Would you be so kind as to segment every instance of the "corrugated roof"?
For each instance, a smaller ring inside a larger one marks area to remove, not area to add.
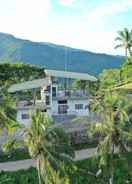
[[[17,84],[12,85],[8,90],[8,92],[12,93],[17,91],[26,90],[32,89],[39,88],[45,85],[48,85],[50,83],[49,78],[42,78],[44,79],[39,79],[31,81],[29,81]]]
[[[70,78],[84,80],[93,81],[97,81],[97,78],[93,76],[86,73],[82,73],[72,72],[63,71],[51,70],[45,70],[46,75],[50,77],[57,77],[66,78]]]
[[[12,93],[18,91],[24,90],[28,90],[32,89],[39,88],[45,85],[49,85],[50,82],[49,77],[55,77],[68,78],[77,79],[84,80],[93,81],[97,81],[96,77],[90,75],[85,73],[68,72],[64,71],[50,70],[45,70],[45,72],[47,76],[46,78],[34,80],[33,81],[29,81],[17,84],[12,85],[8,90],[8,91]]]

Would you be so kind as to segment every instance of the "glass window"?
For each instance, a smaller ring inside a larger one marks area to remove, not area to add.
[[[29,119],[29,114],[22,114],[21,118],[24,119]]]
[[[46,96],[46,105],[50,105],[50,97],[48,96]]]
[[[59,103],[57,104],[67,104],[67,100],[61,100],[57,102]]]
[[[58,113],[61,114],[67,114],[68,106],[66,105],[59,105],[58,108]]]
[[[56,87],[52,87],[52,96],[55,97],[56,97]]]
[[[75,108],[76,110],[80,110],[83,109],[83,104],[75,104]]]

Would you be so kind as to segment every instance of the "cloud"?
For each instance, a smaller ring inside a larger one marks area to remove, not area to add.
[[[128,10],[132,9],[132,0],[120,0],[116,1],[114,0],[110,2],[108,2],[99,6],[95,8],[90,12],[88,14],[88,20],[93,20],[91,21],[98,22],[96,21],[103,20],[101,19],[106,17],[107,18],[109,16],[113,16],[127,11]]]
[[[68,6],[72,5],[75,0],[59,0],[59,2],[61,5]]]
[[[116,35],[112,32],[107,32],[105,28],[99,24],[95,24],[97,27],[92,27],[94,22],[93,17],[95,20],[101,20],[103,22],[102,17],[112,15],[118,13],[122,11],[126,11],[127,9],[132,7],[132,0],[126,1],[122,0],[123,4],[112,2],[106,3],[95,8],[90,10],[88,15],[86,16],[90,18],[91,22],[87,23],[87,19],[84,20],[81,16],[81,11],[78,11],[78,19],[69,18],[70,14],[68,15],[67,19],[63,19],[63,14],[54,16],[56,12],[51,11],[56,7],[53,7],[52,0],[5,0],[1,3],[0,10],[0,19],[1,25],[0,32],[5,32],[13,34],[18,37],[22,38],[29,39],[36,41],[43,41],[55,43],[69,46],[77,48],[80,48],[97,52],[115,53],[114,54],[121,52],[114,49],[114,39]],[[58,0],[58,2],[67,7],[71,5],[76,6],[75,0]],[[87,5],[84,8],[80,5],[82,9],[91,9]],[[58,8],[63,8],[62,6]],[[100,27],[102,28],[100,31]]]
[[[27,18],[30,17],[30,18],[41,17],[42,15],[43,19],[47,18],[50,10],[51,5],[50,0],[23,0],[18,2],[18,0],[13,0],[15,3],[14,4],[16,8],[16,14],[18,15],[27,16]]]
[[[8,0],[4,0],[0,7],[0,16],[1,28],[1,32],[6,32],[11,33],[17,35],[15,36],[23,35],[23,37],[30,37],[30,35],[35,34],[40,34],[40,32],[43,26],[48,20],[51,8],[51,0],[11,0],[13,1]]]
[[[18,19],[18,22],[21,17],[24,21],[25,21],[31,18],[31,19],[38,18],[42,17],[43,19],[48,17],[49,12],[51,7],[51,0],[20,0],[22,1],[15,0],[9,1],[11,0],[4,0],[0,7],[0,17],[3,16],[7,17],[13,21],[17,19]]]

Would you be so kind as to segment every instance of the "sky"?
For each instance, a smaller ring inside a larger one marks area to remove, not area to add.
[[[114,40],[117,35],[117,31],[124,29],[126,27],[130,29],[132,28],[132,0],[0,0],[0,32],[8,33],[20,38],[32,40],[32,41],[47,42],[64,45],[76,48],[88,50],[93,52],[113,54],[116,55],[124,55],[124,50],[122,49],[115,50],[114,48],[117,43]]]

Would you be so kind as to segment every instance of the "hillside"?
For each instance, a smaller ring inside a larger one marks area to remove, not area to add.
[[[8,34],[0,33],[0,63],[5,62],[11,62],[13,63],[17,61],[21,61],[27,63],[44,66],[45,67],[51,69],[64,70],[65,68],[70,71],[85,72],[87,72],[94,75],[98,75],[104,69],[112,68],[116,68],[120,66],[123,62],[123,58],[119,56],[115,56],[103,54],[99,54],[86,51],[78,49],[74,49],[69,47],[61,46],[49,43],[37,42],[33,42],[28,40],[24,40],[16,38],[13,36]]]

